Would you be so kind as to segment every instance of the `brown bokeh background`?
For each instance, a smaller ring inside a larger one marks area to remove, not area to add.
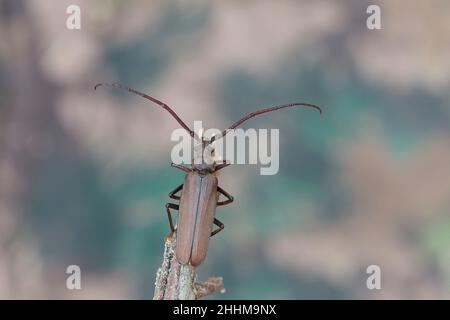
[[[299,100],[319,104],[325,109],[322,117],[306,110],[282,111],[247,122],[247,127],[280,129],[280,172],[274,176],[260,176],[258,166],[232,166],[222,171],[219,183],[236,197],[233,205],[217,209],[217,216],[226,224],[225,230],[212,240],[207,259],[199,269],[201,279],[211,275],[223,275],[227,292],[212,298],[237,299],[373,298],[450,298],[450,4],[447,0],[419,1],[222,1],[87,1],[0,1],[0,298],[151,298],[155,274],[161,262],[164,237],[169,231],[164,205],[169,191],[183,180],[180,172],[170,167],[171,133],[178,123],[141,98],[107,89],[94,91],[94,83],[119,81],[153,95],[173,106],[188,124],[201,119],[206,127],[221,128],[259,107]],[[65,286],[67,265],[78,264],[82,271],[82,291],[68,291]],[[366,266],[378,264],[382,271],[382,290],[366,289]],[[82,30],[66,29],[66,9],[71,3],[81,6]],[[382,30],[366,29],[367,5],[378,4],[382,10]]]

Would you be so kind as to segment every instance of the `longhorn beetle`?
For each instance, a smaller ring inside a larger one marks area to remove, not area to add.
[[[191,137],[200,142],[201,159],[193,159],[191,168],[178,164],[172,163],[172,166],[186,172],[184,182],[168,194],[171,199],[179,200],[179,204],[171,203],[166,203],[166,209],[170,226],[172,233],[177,229],[176,251],[176,258],[182,264],[190,264],[195,267],[199,265],[205,258],[210,238],[225,228],[224,224],[215,217],[216,206],[222,206],[232,203],[234,199],[230,194],[219,186],[215,173],[230,164],[225,161],[219,162],[203,159],[206,149],[212,155],[214,150],[211,144],[239,126],[246,121],[255,116],[285,108],[299,106],[313,108],[322,113],[321,107],[307,103],[291,103],[263,109],[248,114],[235,122],[229,127],[209,140],[203,137],[200,139],[196,133],[188,127],[168,105],[153,97],[117,83],[99,83],[93,88],[97,89],[101,85],[111,86],[131,92],[151,101],[169,112],[181,126],[189,133]],[[171,210],[179,210],[179,216],[177,220],[177,228],[174,227]],[[227,200],[218,201],[221,193]],[[218,227],[213,231],[213,223]],[[180,191],[182,195],[177,195]]]

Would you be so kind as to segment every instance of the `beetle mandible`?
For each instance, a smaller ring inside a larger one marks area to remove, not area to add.
[[[102,85],[114,87],[131,92],[151,101],[169,112],[181,126],[189,133],[191,137],[200,142],[200,148],[195,154],[202,159],[193,159],[191,168],[178,164],[172,163],[172,166],[186,172],[184,182],[168,194],[171,199],[178,200],[180,204],[172,203],[166,203],[166,209],[170,227],[172,232],[177,231],[176,248],[176,257],[179,263],[197,266],[205,259],[210,238],[225,228],[224,224],[215,217],[216,206],[222,206],[232,203],[234,199],[230,194],[219,186],[215,173],[229,165],[226,161],[219,162],[208,159],[203,159],[204,154],[214,154],[211,144],[239,126],[244,122],[258,115],[285,108],[297,106],[313,108],[322,113],[321,108],[313,104],[297,102],[261,109],[248,114],[235,122],[229,127],[220,133],[208,139],[199,136],[184,123],[171,107],[161,101],[146,94],[117,83],[99,83],[93,88],[96,89]],[[177,227],[175,228],[172,217],[171,210],[179,210],[179,216],[177,220]],[[219,201],[220,194],[224,196],[225,200]],[[213,224],[218,227],[213,231]],[[210,147],[207,153],[203,152]],[[182,195],[177,195],[180,191]]]

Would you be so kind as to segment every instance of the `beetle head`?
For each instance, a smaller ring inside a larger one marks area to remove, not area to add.
[[[202,137],[200,142],[199,140],[194,147],[194,157],[192,160],[192,169],[202,174],[206,174],[214,172],[215,164],[215,152],[214,148],[211,144],[211,140],[204,137]]]

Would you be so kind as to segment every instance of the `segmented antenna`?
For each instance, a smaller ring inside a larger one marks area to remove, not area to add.
[[[288,103],[290,104],[279,105],[255,111],[241,118],[235,122],[229,127],[223,131],[219,134],[212,137],[210,143],[214,142],[214,141],[223,137],[230,131],[236,128],[242,124],[244,122],[258,115],[274,111],[285,108],[297,106],[306,107],[312,108],[318,110],[322,115],[322,109],[318,106],[313,104],[305,103]]]
[[[94,90],[101,86],[109,86],[117,88],[131,92],[153,102],[169,112],[182,127],[189,133],[191,137],[196,138],[198,138],[194,131],[189,128],[181,119],[173,109],[166,104],[159,100],[144,93],[140,92],[136,90],[123,85],[119,83],[99,83],[95,85]]]

